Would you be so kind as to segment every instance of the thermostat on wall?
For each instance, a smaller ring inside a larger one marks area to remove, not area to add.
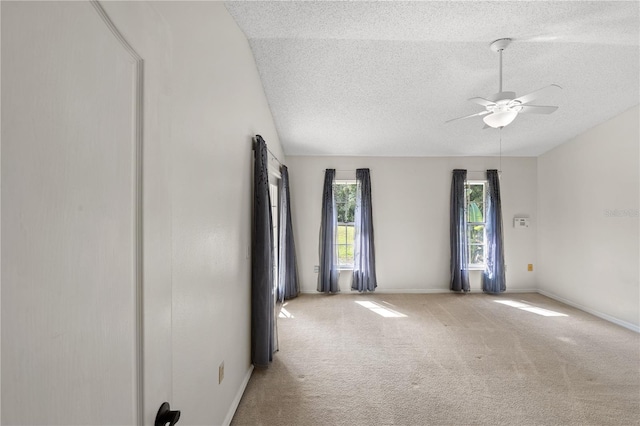
[[[525,217],[515,217],[514,220],[514,228],[527,228],[529,227],[530,219]]]

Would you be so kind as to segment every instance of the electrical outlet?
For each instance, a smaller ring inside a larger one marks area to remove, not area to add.
[[[219,366],[219,384],[221,384],[224,378],[224,360]]]
[[[319,265],[314,265],[314,273],[319,273]]]
[[[532,270],[533,272],[533,264],[528,264],[527,270],[531,272]]]

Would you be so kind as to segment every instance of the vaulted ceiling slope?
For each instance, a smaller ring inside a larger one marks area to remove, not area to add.
[[[226,6],[250,42],[282,145],[287,155],[426,156],[498,155],[502,136],[502,155],[536,156],[621,113],[639,103],[640,58],[639,51],[639,1],[373,1],[227,1]],[[498,92],[499,56],[488,47],[493,40],[507,37],[514,39],[503,55],[503,89],[523,95],[553,83],[564,89],[531,104],[560,106],[552,115],[520,114],[513,123],[501,130],[484,128],[481,116],[445,124],[450,119],[482,111],[482,106],[466,101],[473,97],[488,97]]]

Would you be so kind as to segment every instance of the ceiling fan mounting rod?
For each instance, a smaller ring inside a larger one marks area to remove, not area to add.
[[[508,38],[502,38],[494,41],[490,44],[492,50],[499,53],[499,93],[503,92],[502,91],[502,78],[503,72],[502,67],[503,69],[502,54],[504,49],[511,43],[512,39]]]
[[[503,71],[502,69],[503,65],[502,56],[503,50],[502,48],[499,52],[499,70],[500,68],[499,75],[499,93],[501,93],[503,88],[502,82],[503,78],[502,75]]]

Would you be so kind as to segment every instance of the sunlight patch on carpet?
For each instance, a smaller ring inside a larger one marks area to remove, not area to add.
[[[368,309],[377,314],[387,318],[396,318],[407,317],[407,315],[401,313],[390,309],[383,306],[377,303],[369,301],[356,301],[355,303],[359,304],[359,305]]]
[[[533,313],[543,316],[552,317],[567,317],[568,315],[554,311],[529,305],[525,303],[509,300],[495,300],[495,302],[499,303]]]
[[[294,318],[294,317],[284,306],[288,305],[285,302],[283,306],[282,306],[278,315],[279,318]]]

